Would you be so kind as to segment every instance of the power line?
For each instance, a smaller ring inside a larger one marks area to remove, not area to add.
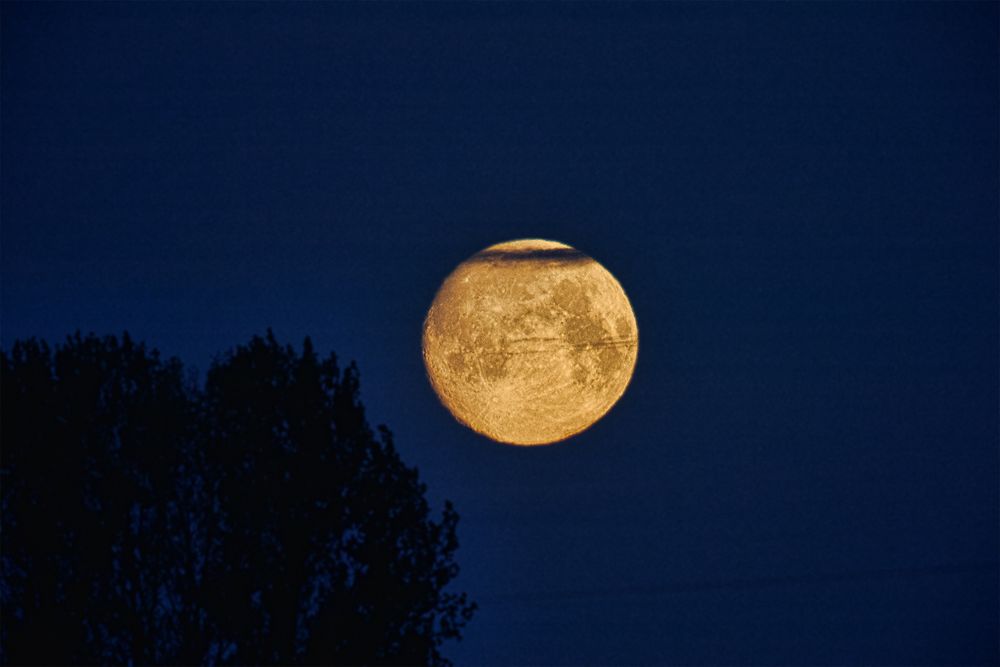
[[[640,586],[629,586],[511,594],[476,597],[481,605],[520,602],[537,602],[615,597],[650,596],[733,590],[750,590],[814,584],[832,584],[852,582],[918,578],[980,572],[997,572],[1000,565],[997,561],[984,561],[909,568],[889,568],[803,575],[793,575],[694,582],[678,582]]]

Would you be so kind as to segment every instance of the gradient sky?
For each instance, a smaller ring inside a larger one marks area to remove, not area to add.
[[[311,335],[319,348],[358,361],[369,418],[392,427],[405,460],[418,466],[435,502],[451,497],[461,515],[460,584],[482,608],[451,656],[460,663],[970,663],[998,661],[998,3],[523,4],[3,4],[2,11],[2,232],[2,342],[34,334],[56,340],[73,331],[129,332],[203,372],[213,356],[269,327],[285,342]],[[421,322],[440,282],[457,263],[488,244],[519,237],[555,238],[590,254],[616,275],[633,302],[641,333],[635,378],[618,406],[588,432],[556,446],[527,450],[493,444],[458,425],[434,398],[420,358]]]

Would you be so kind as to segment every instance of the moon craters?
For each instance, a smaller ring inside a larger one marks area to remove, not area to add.
[[[514,444],[543,444],[560,440],[581,431],[601,417],[618,400],[627,385],[636,361],[637,341],[634,314],[619,284],[601,265],[568,246],[551,241],[525,240],[491,246],[463,263],[443,282],[425,321],[423,341],[424,360],[431,383],[444,404],[460,422],[493,439]]]

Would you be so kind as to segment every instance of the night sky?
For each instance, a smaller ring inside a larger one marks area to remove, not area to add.
[[[481,605],[463,640],[445,651],[459,663],[989,663],[998,659],[998,3],[836,3],[730,4],[2,4],[2,343],[35,334],[56,342],[75,330],[132,334],[203,373],[213,357],[269,327],[286,343],[311,335],[319,350],[358,361],[370,421],[389,425],[406,462],[418,466],[434,504],[452,498],[461,516],[458,584]],[[486,245],[525,236],[561,240],[592,256],[617,276],[634,306],[641,341],[634,380],[616,408],[586,433],[550,447],[524,449],[496,444],[457,424],[439,403],[426,378],[419,347],[423,319],[440,282],[458,263]]]

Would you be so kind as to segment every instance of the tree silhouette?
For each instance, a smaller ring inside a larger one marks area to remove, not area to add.
[[[267,333],[212,364],[202,388],[185,379],[179,361],[165,361],[128,337],[72,337],[53,351],[41,341],[19,342],[2,355],[2,530],[0,534],[0,655],[5,663],[243,663],[447,664],[440,651],[443,641],[457,638],[475,609],[464,595],[444,591],[459,569],[455,563],[457,513],[447,502],[441,520],[432,520],[416,471],[400,461],[388,429],[371,430],[365,418],[356,366],[339,369],[334,356],[320,361],[307,338],[300,354]]]

